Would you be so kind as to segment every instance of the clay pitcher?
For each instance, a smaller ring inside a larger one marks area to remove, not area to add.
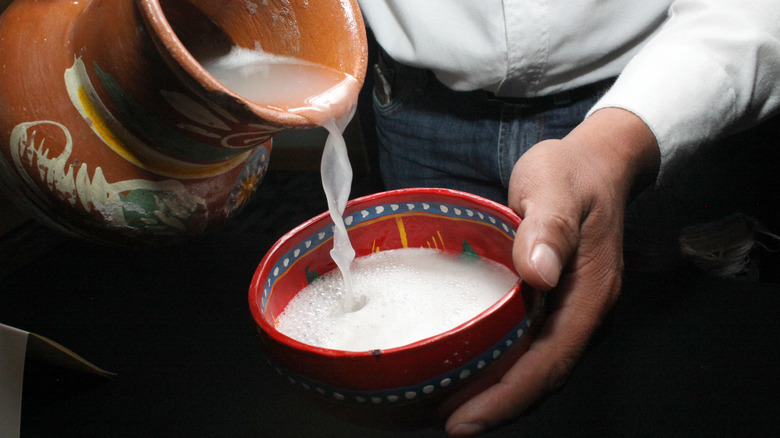
[[[35,218],[58,230],[93,240],[127,244],[176,242],[198,234],[236,214],[250,197],[266,173],[273,135],[285,129],[310,128],[312,123],[298,114],[248,101],[222,85],[195,60],[194,53],[228,51],[233,45],[318,63],[355,77],[357,84],[334,108],[336,117],[351,111],[364,78],[367,57],[364,26],[355,0],[16,0],[5,10],[0,22],[0,186]]]

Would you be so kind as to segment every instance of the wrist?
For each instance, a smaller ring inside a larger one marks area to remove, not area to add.
[[[628,198],[632,190],[640,189],[653,182],[657,176],[660,160],[660,153],[656,138],[649,127],[634,113],[620,108],[609,107],[595,111],[563,139],[571,142],[595,159],[594,162],[602,176],[610,180],[612,186],[623,190],[621,195]]]

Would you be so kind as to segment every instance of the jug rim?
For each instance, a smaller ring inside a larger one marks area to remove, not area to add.
[[[229,107],[236,107],[259,116],[266,124],[282,128],[313,128],[322,125],[298,113],[270,105],[256,103],[236,93],[211,75],[196,59],[181,40],[168,20],[160,0],[136,0],[143,18],[151,30],[150,34],[155,44],[162,53],[167,62],[172,63],[172,67],[183,72],[189,79],[189,83],[198,88],[214,102]],[[345,94],[345,99],[333,103],[331,107],[335,119],[351,114],[356,106],[359,91],[365,79],[367,59],[367,44],[364,24],[356,0],[337,1],[340,8],[352,9],[345,12],[347,19],[356,21],[347,28],[354,39],[360,42],[359,49],[354,51],[356,62],[353,71],[341,71],[355,79],[357,83],[353,91]]]

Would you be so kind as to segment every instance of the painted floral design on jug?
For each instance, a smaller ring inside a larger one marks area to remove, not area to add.
[[[167,232],[189,229],[202,230],[205,226],[205,202],[188,194],[181,182],[171,179],[163,181],[131,180],[110,183],[105,179],[102,168],[96,166],[91,176],[88,163],[69,164],[73,149],[73,139],[67,127],[52,120],[20,124],[11,133],[11,151],[14,163],[19,173],[25,177],[32,187],[44,182],[51,194],[88,213],[96,213],[112,226],[133,228],[140,231]],[[47,148],[46,138],[39,135],[37,128],[46,125],[53,126],[61,130],[66,142],[63,151],[58,155],[50,156],[51,150]],[[34,175],[27,174],[24,164],[39,169],[38,181],[33,181]]]

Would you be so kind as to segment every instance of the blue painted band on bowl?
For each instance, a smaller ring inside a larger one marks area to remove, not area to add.
[[[456,220],[467,220],[494,228],[505,235],[510,239],[514,239],[515,231],[514,226],[505,222],[494,215],[473,208],[455,204],[434,202],[404,202],[400,203],[391,203],[374,206],[344,215],[344,219],[348,230],[380,218],[385,219],[416,213],[430,214]],[[263,288],[260,306],[261,312],[265,313],[267,302],[272,293],[275,282],[281,277],[299,260],[323,244],[332,239],[333,235],[333,225],[330,224],[312,233],[310,238],[303,241],[279,258],[270,271]]]
[[[360,405],[391,405],[395,406],[419,401],[453,389],[472,380],[522,342],[529,335],[540,312],[544,307],[544,293],[540,293],[538,302],[527,316],[498,342],[477,357],[465,364],[448,372],[422,382],[409,386],[371,391],[356,391],[333,387],[304,377],[279,366],[267,358],[278,373],[287,378],[290,383],[316,395],[335,401]]]

